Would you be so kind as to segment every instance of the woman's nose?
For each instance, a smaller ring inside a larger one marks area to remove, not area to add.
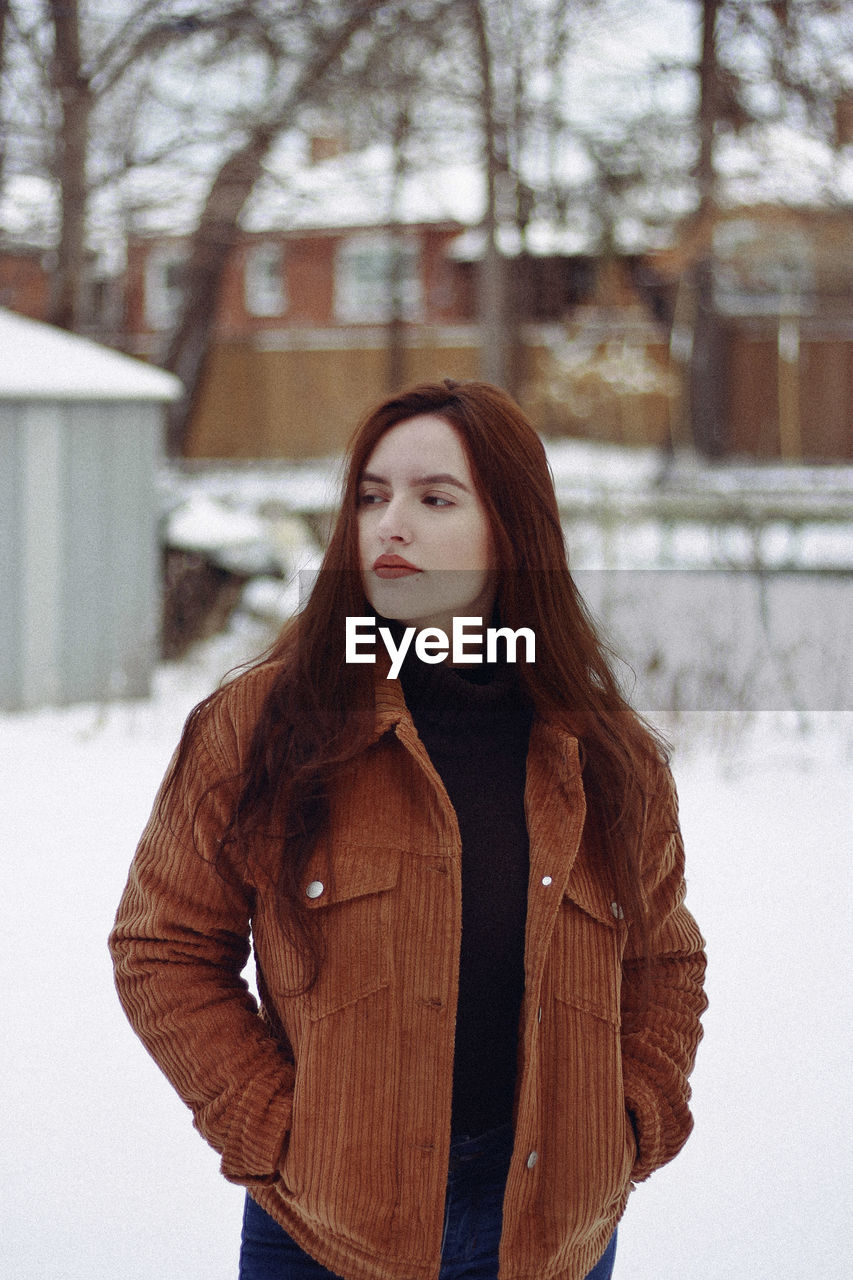
[[[411,528],[402,503],[392,499],[387,504],[378,525],[378,532],[381,539],[388,541],[398,541],[402,543],[408,543],[411,539]]]

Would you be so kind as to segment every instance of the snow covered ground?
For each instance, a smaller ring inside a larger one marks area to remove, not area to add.
[[[850,855],[853,826],[853,713],[756,714],[746,723],[698,712],[678,725],[675,762],[689,862],[689,901],[708,939],[710,1008],[694,1081],[696,1129],[682,1156],[634,1193],[621,1230],[616,1280],[847,1280],[852,1246],[849,1198],[853,1161],[850,1139],[851,937]],[[238,656],[230,642],[221,642],[203,658],[160,669],[155,695],[146,702],[0,717],[0,811],[3,817],[2,901],[5,907],[1,1178],[3,1187],[2,1272],[15,1280],[235,1280],[242,1195],[218,1175],[217,1159],[191,1127],[190,1117],[129,1030],[114,994],[106,939],[134,845],[187,710]]]
[[[573,572],[599,626],[628,664],[621,672],[636,704],[653,716],[662,705],[694,710],[853,709],[853,664],[848,637],[853,633],[853,467],[708,462],[683,452],[664,459],[659,451],[560,438],[546,442]],[[202,465],[188,471],[165,467],[159,476],[163,537],[170,547],[199,555],[220,567],[252,576],[243,594],[242,613],[279,624],[299,604],[299,570],[305,571],[305,590],[321,557],[317,536],[336,507],[341,458],[311,461]]]

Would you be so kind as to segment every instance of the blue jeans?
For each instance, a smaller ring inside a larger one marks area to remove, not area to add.
[[[504,1188],[513,1144],[512,1127],[508,1125],[475,1138],[459,1137],[452,1139],[439,1280],[496,1280]],[[245,1205],[240,1259],[239,1280],[340,1280],[304,1252],[271,1217],[247,1195]],[[585,1280],[611,1280],[616,1247],[615,1231],[605,1252]]]

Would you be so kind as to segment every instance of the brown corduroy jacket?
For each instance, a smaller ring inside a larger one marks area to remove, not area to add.
[[[333,794],[331,821],[305,878],[306,904],[319,918],[326,941],[326,959],[313,990],[294,995],[302,974],[263,873],[220,875],[211,863],[228,796],[218,788],[195,813],[208,784],[236,771],[271,677],[268,666],[236,679],[218,705],[179,787],[155,810],[139,844],[110,940],[120,998],[136,1031],[194,1114],[196,1127],[219,1153],[224,1177],[243,1185],[304,1249],[345,1280],[433,1280],[438,1275],[449,1148],[454,1031],[461,929],[460,837],[453,807],[417,735],[397,681],[378,682],[375,740]],[[699,1038],[704,958],[702,937],[684,904],[683,856],[671,779],[664,768],[644,855],[644,880],[652,921],[651,989],[641,1007],[640,968],[632,957],[630,930],[591,866],[582,838],[585,804],[576,741],[564,728],[536,721],[531,733],[525,801],[530,841],[530,870],[514,1149],[505,1194],[500,1270],[503,1280],[581,1280],[603,1251],[633,1185],[678,1153],[691,1128],[688,1079]],[[260,1016],[241,976],[252,937],[263,1009]]]

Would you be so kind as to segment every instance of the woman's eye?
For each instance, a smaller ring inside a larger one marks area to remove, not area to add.
[[[375,505],[382,501],[382,495],[378,493],[371,493],[362,493],[359,497],[359,505],[363,506],[368,505]]]
[[[438,495],[427,495],[423,500],[426,504],[438,507],[448,507],[454,505],[451,499]]]

